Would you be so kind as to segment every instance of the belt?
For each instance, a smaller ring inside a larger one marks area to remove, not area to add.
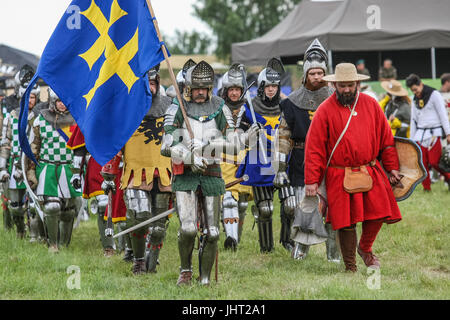
[[[363,165],[364,166],[368,166],[372,167],[376,166],[376,161],[377,163],[376,159],[375,159],[371,161],[367,164]],[[347,167],[341,166],[330,165],[330,167],[335,168],[341,169],[345,169]],[[357,166],[355,167],[351,167],[351,169],[359,169],[360,167],[361,166]]]
[[[303,141],[294,141],[294,145],[293,148],[300,149],[304,149],[305,147],[305,142]]]
[[[212,169],[220,169],[220,164],[211,164],[213,165],[208,165],[205,171],[205,172],[202,173],[203,176],[210,176],[215,177],[222,178],[222,172],[220,171],[215,171]],[[192,171],[193,170],[189,167],[184,167],[187,169]]]

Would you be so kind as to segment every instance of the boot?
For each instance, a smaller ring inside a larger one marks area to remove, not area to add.
[[[124,258],[123,256],[123,261],[128,262],[132,262],[134,258],[133,251],[134,250],[130,249],[126,248],[125,251]]]
[[[132,271],[134,275],[139,275],[143,274],[147,272],[144,258],[139,259],[135,258],[134,259],[133,264]]]
[[[356,228],[345,228],[339,230],[338,233],[341,252],[345,266],[345,270],[351,272],[357,272],[356,259],[356,251],[357,239]]]
[[[191,285],[192,275],[192,270],[182,270],[177,281],[177,286],[186,285]]]
[[[357,251],[359,255],[360,255],[364,262],[367,267],[375,269],[379,269],[380,267],[380,263],[377,257],[371,252],[366,252],[360,249],[360,248],[358,245]]]

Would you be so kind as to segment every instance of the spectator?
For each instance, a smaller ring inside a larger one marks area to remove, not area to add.
[[[418,143],[422,151],[424,165],[428,172],[431,166],[443,175],[450,188],[450,173],[445,172],[439,168],[439,162],[442,151],[442,147],[441,138],[446,137],[447,143],[450,143],[450,126],[444,101],[438,91],[424,84],[417,75],[411,74],[406,80],[406,84],[414,94],[414,99],[412,103],[410,133],[411,139]],[[423,186],[426,191],[431,191],[431,184],[429,172],[428,177],[422,182]]]
[[[447,106],[447,110],[449,114],[449,120],[450,118],[450,73],[443,73],[441,77],[441,87],[440,92],[442,95]]]
[[[408,95],[408,91],[403,87],[399,81],[395,80],[385,81],[381,82],[381,87],[387,92],[388,100],[383,110],[387,118],[393,134],[394,136],[405,137],[409,138],[410,129],[411,111],[411,101]]]
[[[396,80],[397,78],[397,72],[396,68],[392,65],[392,60],[390,59],[385,59],[383,63],[383,67],[380,68],[379,73],[379,81],[383,81]]]
[[[361,59],[357,61],[356,64],[357,73],[360,74],[365,75],[370,77],[370,73],[368,69],[365,66],[365,60]]]

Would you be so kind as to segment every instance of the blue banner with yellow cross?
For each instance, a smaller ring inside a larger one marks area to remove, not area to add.
[[[103,165],[115,156],[139,126],[151,105],[151,93],[146,75],[147,71],[165,59],[158,36],[146,0],[73,0],[54,31],[44,50],[35,75],[31,81],[21,103],[19,126],[20,145],[29,158],[34,160],[26,134],[28,110],[28,99],[31,89],[39,78],[43,79],[53,90],[69,110],[84,135],[87,149],[98,163]]]

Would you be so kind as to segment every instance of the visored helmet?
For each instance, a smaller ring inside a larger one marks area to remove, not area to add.
[[[35,72],[33,68],[25,63],[24,67],[23,65],[20,70],[16,73],[14,81],[15,83],[15,91],[16,95],[20,98],[22,97],[28,85],[28,84],[33,77]]]
[[[281,78],[285,71],[282,62],[276,58],[272,58],[268,63],[266,68],[259,73],[257,82],[258,84],[258,95],[263,97],[264,93],[264,87],[271,85],[275,85],[280,86],[281,82]]]

